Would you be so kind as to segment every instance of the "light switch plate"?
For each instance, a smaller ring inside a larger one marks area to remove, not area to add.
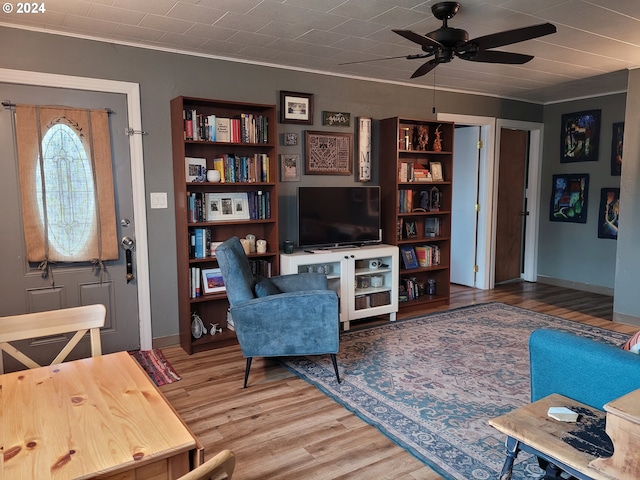
[[[167,208],[167,192],[151,192],[150,197],[151,209],[160,209]]]

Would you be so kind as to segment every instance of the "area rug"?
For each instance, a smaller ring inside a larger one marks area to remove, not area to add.
[[[170,363],[165,357],[160,349],[153,349],[144,351],[138,350],[129,352],[140,364],[157,386],[160,386],[172,383],[181,379]]]
[[[621,346],[629,336],[500,303],[490,303],[456,309],[358,331],[342,333],[338,361],[343,383],[337,384],[330,359],[325,356],[295,357],[284,360],[287,367],[370,424],[375,426],[387,436],[447,479],[481,480],[498,478],[505,459],[504,436],[488,425],[487,421],[530,402],[528,339],[531,332],[539,328],[552,328]],[[521,452],[514,467],[513,480],[540,478],[542,472],[533,458]]]

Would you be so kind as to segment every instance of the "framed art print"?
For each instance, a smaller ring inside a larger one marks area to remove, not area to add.
[[[305,131],[305,142],[306,174],[327,175],[351,175],[353,162],[353,133],[347,133],[325,132],[315,131]]]
[[[300,156],[295,154],[280,154],[280,169],[281,181],[284,182],[300,181],[300,171],[301,167],[300,162]]]
[[[561,126],[561,163],[588,161],[598,161],[600,126],[601,110],[591,110],[562,115]]]
[[[613,124],[611,151],[611,176],[621,176],[621,170],[623,150],[624,122],[618,122]]]
[[[553,176],[553,180],[550,210],[550,220],[558,222],[587,223],[587,209],[589,174],[558,174]]]
[[[598,238],[617,239],[618,233],[619,209],[619,204],[620,188],[603,188],[602,187],[598,220]]]
[[[300,93],[284,91],[280,91],[280,123],[299,124],[313,125],[313,94]]]
[[[222,276],[220,268],[213,268],[211,269],[202,269],[202,280],[203,290],[204,294],[209,294],[214,293],[221,292],[226,290]]]
[[[248,200],[248,196],[246,192],[235,192],[231,193],[208,193],[206,197],[206,217],[207,221],[249,220],[250,216]]]

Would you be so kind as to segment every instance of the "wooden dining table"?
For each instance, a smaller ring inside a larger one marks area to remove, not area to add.
[[[49,366],[0,375],[0,478],[4,480],[23,479],[87,479],[91,478],[112,479],[175,479],[201,463],[204,453],[196,438],[136,360],[125,351]]]

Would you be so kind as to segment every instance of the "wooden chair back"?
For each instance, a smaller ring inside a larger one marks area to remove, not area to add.
[[[178,478],[178,480],[211,480],[226,479],[231,480],[236,464],[236,458],[234,454],[231,450],[223,450],[215,456],[190,472]]]
[[[100,335],[100,327],[104,326],[106,315],[106,306],[99,304],[11,316],[0,317],[0,373],[4,373],[2,350],[29,368],[35,368],[43,366],[9,343],[17,341],[76,332],[50,364],[54,365],[63,362],[86,333],[90,331],[91,356],[98,356],[102,354]]]

